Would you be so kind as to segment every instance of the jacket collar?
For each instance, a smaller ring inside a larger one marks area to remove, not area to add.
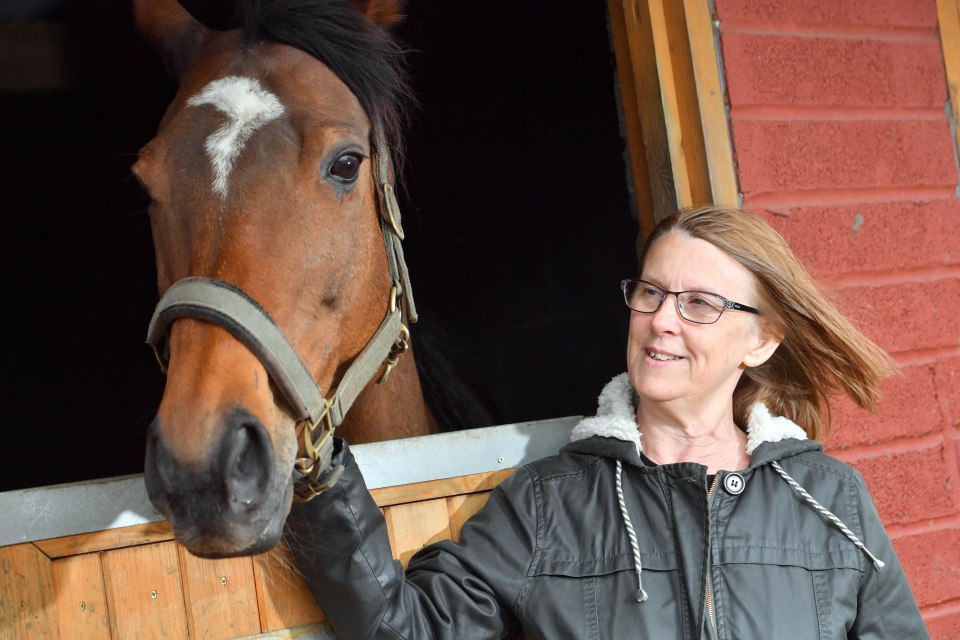
[[[629,463],[641,465],[642,437],[635,419],[638,397],[632,386],[627,373],[622,373],[606,384],[599,396],[597,415],[581,419],[572,432],[570,450],[621,459]],[[801,427],[785,417],[772,415],[764,404],[758,403],[752,408],[747,425],[747,453],[752,456],[751,467],[757,466],[802,452],[821,449],[821,444],[808,440],[805,432]]]

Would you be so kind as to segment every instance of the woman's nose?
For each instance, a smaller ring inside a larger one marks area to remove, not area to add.
[[[658,333],[675,333],[683,321],[680,315],[675,296],[671,294],[667,294],[656,311],[652,313],[651,326],[654,331]]]

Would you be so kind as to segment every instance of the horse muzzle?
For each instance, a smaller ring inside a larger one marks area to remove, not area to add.
[[[277,544],[290,503],[292,490],[289,470],[280,471],[277,466],[270,436],[259,420],[247,411],[237,408],[223,419],[219,438],[211,445],[209,454],[200,462],[183,463],[164,442],[162,424],[156,419],[148,432],[145,468],[145,482],[148,495],[155,508],[169,520],[176,538],[193,554],[203,557],[224,557],[253,554],[268,550]]]

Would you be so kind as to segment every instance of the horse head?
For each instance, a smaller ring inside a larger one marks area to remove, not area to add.
[[[402,437],[431,429],[410,358],[402,359],[389,386],[366,384],[381,374],[384,355],[362,356],[365,348],[396,353],[406,337],[400,319],[402,293],[409,293],[399,243],[402,233],[389,180],[388,143],[398,141],[399,105],[406,92],[398,65],[398,49],[383,28],[398,15],[397,1],[265,0],[251,3],[241,30],[217,31],[205,28],[173,0],[134,0],[138,28],[161,50],[180,87],[162,119],[156,137],[144,146],[132,171],[151,196],[150,214],[161,300],[149,334],[167,371],[167,385],[148,435],[145,480],[151,501],[170,521],[176,537],[194,554],[214,557],[258,553],[277,544],[294,492],[293,477],[318,469],[329,455],[329,430],[361,395],[343,429],[355,441]],[[373,338],[386,348],[366,348]],[[379,427],[400,427],[391,433],[375,431]],[[350,366],[365,359],[359,373]]]

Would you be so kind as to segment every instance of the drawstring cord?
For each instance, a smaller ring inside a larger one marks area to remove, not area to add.
[[[790,476],[782,468],[777,462],[773,461],[770,464],[782,478],[818,512],[837,527],[845,536],[871,560],[878,571],[884,567],[884,563],[870,552],[862,541],[834,514],[824,507]]]
[[[616,488],[619,506],[625,525],[633,557],[635,571],[637,575],[638,590],[636,597],[638,602],[644,602],[648,599],[648,595],[643,588],[642,583],[642,569],[641,560],[637,538],[628,512],[626,506],[622,489],[622,463],[618,458],[616,461]]]

